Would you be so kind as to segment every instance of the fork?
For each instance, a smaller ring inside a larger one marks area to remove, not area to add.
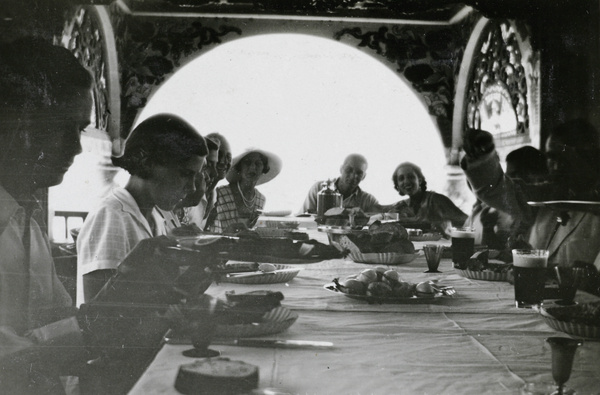
[[[456,295],[456,290],[451,286],[440,286],[434,283],[430,283],[435,290],[442,293],[444,295],[449,296],[453,296],[455,293]]]

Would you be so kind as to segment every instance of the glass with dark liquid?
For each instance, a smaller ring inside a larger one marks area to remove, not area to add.
[[[515,303],[517,308],[526,308],[539,307],[543,302],[543,296],[545,284],[546,269],[549,254],[548,250],[526,249],[512,249],[513,261],[514,284],[515,294]]]
[[[473,228],[467,227],[460,228],[452,228],[451,232],[452,246],[452,260],[454,264],[454,267],[461,269],[466,269],[466,265],[469,259],[474,253],[474,247],[475,233]]]

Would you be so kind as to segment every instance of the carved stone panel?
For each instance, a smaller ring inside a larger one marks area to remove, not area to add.
[[[417,93],[421,96],[431,115],[436,121],[445,147],[450,147],[452,138],[452,119],[454,104],[455,83],[472,20],[468,17],[461,24],[440,26],[394,25],[390,27],[382,26],[377,30],[364,32],[359,28],[349,28],[343,29],[336,34],[337,40],[346,34],[360,40],[357,46],[370,48],[378,55],[383,56],[398,66],[396,71],[405,77]]]
[[[205,26],[199,18],[158,17],[142,17],[125,14],[113,5],[111,9],[111,18],[116,38],[122,88],[121,103],[122,120],[121,125],[121,137],[125,138],[134,122],[139,110],[145,106],[150,95],[165,81],[166,77],[175,72],[180,66],[183,59],[209,46],[221,43],[221,37],[231,34],[241,35],[241,29],[224,24],[218,29]]]
[[[539,147],[539,123],[537,114],[539,113],[539,84],[538,79],[539,57],[526,43],[527,33],[525,29],[518,30],[514,22],[497,21],[489,21],[481,33],[478,45],[472,59],[465,100],[465,127],[482,129],[492,133],[499,151],[503,152],[525,144]]]
[[[62,36],[60,40],[62,45],[71,51],[78,58],[82,65],[92,73],[94,82],[93,89],[93,106],[94,110],[92,114],[91,126],[102,131],[107,131],[111,112],[108,85],[109,73],[105,55],[107,50],[104,36],[101,31],[99,16],[92,7],[82,7],[75,10],[65,25]]]

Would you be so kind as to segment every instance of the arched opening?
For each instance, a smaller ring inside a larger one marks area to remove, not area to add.
[[[446,158],[439,134],[425,107],[401,78],[389,68],[374,58],[352,47],[332,40],[299,34],[273,34],[249,37],[223,44],[192,61],[174,74],[153,96],[140,115],[137,123],[158,112],[171,112],[186,118],[203,134],[217,131],[229,138],[234,156],[250,146],[274,151],[284,159],[283,171],[276,179],[258,188],[267,196],[266,210],[287,210],[298,211],[310,186],[316,181],[338,176],[341,163],[346,155],[355,152],[365,155],[369,161],[368,175],[360,187],[375,195],[383,204],[400,200],[391,183],[391,175],[397,164],[404,161],[413,161],[422,167],[431,189],[441,191],[446,178],[444,167]]]
[[[398,74],[374,57],[353,47],[330,39],[300,34],[272,34],[254,36],[225,43],[195,59],[180,69],[156,91],[138,118],[138,123],[152,114],[163,112],[175,113],[190,121],[203,134],[217,131],[228,137],[235,156],[250,146],[274,151],[284,159],[283,172],[272,181],[258,187],[267,197],[266,210],[290,210],[298,213],[309,187],[316,181],[336,177],[344,157],[353,152],[363,153],[369,161],[368,175],[360,187],[376,196],[381,203],[388,204],[400,199],[391,182],[391,174],[398,163],[409,160],[421,166],[432,190],[444,192],[447,176],[445,151],[438,131],[425,106]],[[110,140],[98,132],[81,136],[85,154],[79,155],[61,185],[50,189],[49,203],[51,216],[60,211],[75,211],[77,215],[91,211],[110,188],[117,184],[125,185],[127,174],[123,171],[113,178],[114,169],[110,165]],[[66,221],[52,221],[51,236],[54,240],[69,240],[68,230],[81,225],[81,217]]]

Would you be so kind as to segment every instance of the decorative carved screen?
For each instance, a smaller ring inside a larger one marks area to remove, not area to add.
[[[489,21],[480,36],[477,48],[473,55],[464,106],[466,127],[486,130],[493,134],[497,146],[509,148],[527,144],[539,147],[539,123],[537,119],[539,112],[539,72],[539,57],[524,40],[526,30],[517,28],[514,24],[508,21]]]

